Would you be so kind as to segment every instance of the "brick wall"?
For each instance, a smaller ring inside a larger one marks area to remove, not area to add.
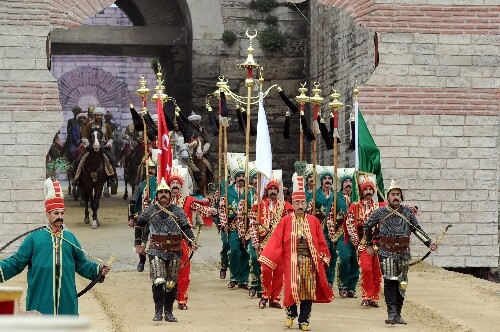
[[[98,81],[94,87],[118,87],[121,92],[118,107],[108,106],[116,119],[127,120],[123,96],[128,92],[137,105],[135,91],[138,87],[137,76],[144,71],[149,71],[149,60],[133,58],[107,58],[95,56],[54,57],[52,72],[47,71],[46,39],[50,31],[57,28],[73,28],[83,24],[130,25],[129,20],[120,13],[116,15],[116,9],[108,9],[114,0],[76,1],[63,0],[37,1],[28,3],[0,0],[4,15],[0,20],[0,218],[3,231],[0,235],[0,243],[4,243],[14,235],[35,227],[45,222],[42,185],[45,175],[45,155],[48,150],[55,132],[61,128],[64,134],[66,121],[70,115],[67,110],[76,102],[84,108],[91,102],[107,103],[94,91],[78,81],[90,68],[99,68],[104,77],[110,78],[108,82]],[[243,95],[247,92],[242,88],[244,73],[235,66],[245,60],[248,41],[243,32],[248,28],[247,17],[252,16],[264,18],[264,14],[250,11],[248,0],[230,2],[186,0],[182,5],[188,9],[187,27],[192,28],[192,67],[184,66],[178,69],[192,71],[193,106],[206,119],[204,108],[206,94],[214,91],[217,78],[221,73],[228,78],[233,89]],[[291,93],[296,84],[304,78],[304,64],[307,51],[304,32],[306,24],[294,10],[282,5],[272,12],[280,18],[280,29],[288,34],[288,43],[284,50],[272,54],[279,59],[266,60],[271,54],[266,54],[254,43],[256,60],[266,67],[266,88],[277,82]],[[266,109],[273,125],[271,135],[278,143],[274,148],[277,166],[289,166],[296,157],[290,154],[294,141],[283,141],[281,135],[284,118],[284,106],[276,96],[266,101]],[[156,2],[158,11],[151,13],[151,7],[146,8],[146,2],[138,2],[139,6],[148,10],[146,23],[161,25],[165,22],[181,22],[179,7],[170,14],[178,16],[158,15],[161,10],[165,11],[166,2]],[[230,134],[231,150],[244,151],[243,136],[233,123]],[[57,78],[65,81],[65,89],[77,90],[79,98],[65,94],[68,100],[62,113]],[[234,30],[239,38],[233,47],[226,46],[221,40],[223,29]],[[176,51],[174,56],[186,58],[191,54]],[[181,82],[189,85],[181,86],[185,90],[191,87],[191,82]],[[257,23],[254,28],[263,29],[264,23]],[[283,62],[289,70],[281,70]],[[148,85],[152,89],[154,85],[150,80]],[[252,151],[256,142],[252,138]],[[296,122],[291,129],[298,129]],[[255,123],[257,113],[252,114]],[[178,96],[170,90],[170,94]],[[125,93],[123,85],[127,86]]]
[[[437,253],[431,256],[429,261],[436,265],[455,267],[498,267],[499,145],[499,88],[500,40],[498,35],[500,6],[492,1],[417,1],[371,1],[320,1],[311,3],[312,20],[315,24],[311,30],[311,43],[324,44],[324,37],[315,28],[328,35],[334,31],[338,37],[334,47],[339,55],[336,67],[324,57],[324,50],[314,48],[311,57],[311,81],[318,78],[341,87],[346,101],[350,104],[353,80],[357,79],[360,83],[359,104],[376,142],[381,151],[383,170],[386,186],[392,177],[404,188],[406,200],[419,206],[421,213],[420,220],[424,228],[435,238],[448,223],[454,224]],[[329,29],[328,23],[346,19],[347,13],[357,26],[349,32],[344,24],[332,24]],[[370,50],[375,47],[372,37],[377,33],[380,64],[375,69],[373,54]],[[342,150],[346,165],[353,165],[352,153]],[[426,250],[422,245],[416,245],[414,255],[418,256]],[[357,49],[362,53],[357,59],[351,56]],[[331,158],[326,152],[325,159]]]

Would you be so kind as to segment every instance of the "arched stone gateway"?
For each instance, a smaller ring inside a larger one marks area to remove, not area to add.
[[[314,23],[310,30],[301,15],[281,1],[277,10],[282,24],[292,36],[283,50],[274,54],[265,53],[256,45],[255,58],[267,68],[283,68],[283,71],[273,70],[269,83],[280,83],[288,94],[295,94],[299,81],[321,81],[325,88],[334,85],[340,88],[344,96],[349,96],[356,79],[360,85],[360,104],[375,140],[381,150],[385,179],[396,178],[399,184],[408,189],[407,198],[418,205],[422,214],[421,220],[432,235],[439,234],[443,222],[456,224],[453,231],[430,261],[436,265],[489,267],[498,265],[499,116],[498,107],[499,94],[498,75],[500,44],[498,36],[500,8],[491,1],[448,1],[443,5],[436,1],[382,0],[338,0],[334,1],[311,1],[300,7]],[[74,28],[111,4],[114,0],[78,1],[51,1],[28,3],[0,0],[6,18],[0,22],[0,184],[0,222],[10,234],[20,233],[32,224],[39,224],[43,219],[41,184],[45,172],[43,159],[54,133],[62,126],[62,115],[57,83],[47,70],[46,37],[56,28]],[[187,54],[192,54],[192,65],[181,68],[191,74],[191,79],[178,84],[180,91],[190,91],[186,97],[194,106],[203,105],[206,93],[214,90],[215,77],[223,72],[237,88],[244,76],[234,65],[242,62],[248,42],[242,39],[233,46],[226,46],[219,38],[225,29],[233,31],[241,38],[249,23],[247,17],[259,17],[258,12],[248,9],[248,1],[175,1],[189,32],[190,48]],[[277,127],[270,128],[280,157],[291,152],[280,146],[283,105],[273,101],[265,105]],[[134,24],[160,24],[164,18],[145,11],[133,19]],[[155,1],[122,1],[124,11],[131,15],[144,3]],[[377,44],[352,32],[360,26],[377,39]],[[379,55],[378,67],[369,52]],[[294,76],[281,73],[295,67]],[[364,43],[373,46],[370,51],[359,46]],[[169,17],[173,22],[181,17],[177,15]],[[350,96],[341,100],[350,105]],[[350,53],[344,49],[360,51]]]
[[[84,106],[79,104],[82,97],[89,96],[95,96],[98,105],[104,107],[123,108],[127,108],[130,97],[126,84],[118,80],[114,75],[99,68],[87,67],[79,67],[63,75],[58,81],[58,87],[60,96],[60,100],[63,112],[69,112],[75,105]]]

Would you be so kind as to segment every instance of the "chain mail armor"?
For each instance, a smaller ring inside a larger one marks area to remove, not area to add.
[[[364,225],[364,231],[367,245],[371,245],[373,238],[373,227],[379,224],[379,232],[381,239],[381,245],[384,237],[397,238],[409,238],[412,232],[416,234],[418,238],[428,246],[430,245],[431,241],[429,237],[422,229],[419,225],[417,220],[412,210],[408,206],[400,205],[398,209],[394,210],[387,206],[375,210]],[[382,273],[385,279],[394,280],[407,282],[407,275],[409,267],[410,251],[399,253],[380,248],[378,252],[381,262]]]
[[[158,202],[145,209],[136,222],[135,233],[135,244],[140,245],[144,227],[149,224],[150,232],[151,235],[169,236],[181,236],[187,239],[188,243],[194,241],[194,235],[183,210],[176,205],[170,204],[166,209],[176,217],[174,218],[162,210]],[[149,247],[148,255],[157,256],[164,260],[176,259],[181,260],[181,251],[166,251]]]

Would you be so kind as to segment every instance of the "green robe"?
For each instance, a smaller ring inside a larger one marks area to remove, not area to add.
[[[27,280],[28,284],[26,307],[27,311],[36,310],[45,315],[78,315],[78,303],[75,279],[75,272],[84,277],[91,280],[95,279],[99,272],[99,264],[87,260],[84,253],[67,242],[68,241],[81,249],[80,243],[70,231],[63,229],[61,235],[64,240],[50,234],[50,230],[48,227],[30,234],[25,238],[17,252],[13,255],[0,262],[0,282],[10,279],[23,271],[28,266]],[[59,240],[61,251],[58,262],[61,267],[61,276],[59,282],[59,293],[55,293],[56,285],[55,268],[56,260],[54,243]],[[56,295],[59,305],[56,309]]]
[[[327,217],[329,213],[332,206],[333,208],[334,196],[335,196],[333,190],[331,190],[330,195],[327,200],[325,196],[323,189],[321,187],[317,189],[316,190],[316,204],[315,202],[316,213],[320,212],[321,211]]]

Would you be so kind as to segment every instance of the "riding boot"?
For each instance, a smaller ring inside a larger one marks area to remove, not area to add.
[[[137,271],[139,272],[143,272],[144,270],[144,268],[146,260],[146,255],[143,255],[139,254],[140,261],[139,262],[137,267]]]
[[[398,318],[397,310],[395,305],[387,305],[388,318],[385,321],[386,324],[391,324],[393,325],[397,323],[397,316]]]
[[[152,285],[153,298],[155,305],[155,315],[153,319],[153,321],[162,321],[163,317],[162,314],[164,306],[164,294],[163,285]]]
[[[407,323],[401,316],[401,312],[402,306],[398,305],[396,308],[396,313],[395,323],[397,324],[401,324],[406,325]]]
[[[166,303],[164,308],[165,312],[164,311],[165,316],[165,320],[169,322],[177,322],[177,318],[173,316],[173,304],[168,304]]]

